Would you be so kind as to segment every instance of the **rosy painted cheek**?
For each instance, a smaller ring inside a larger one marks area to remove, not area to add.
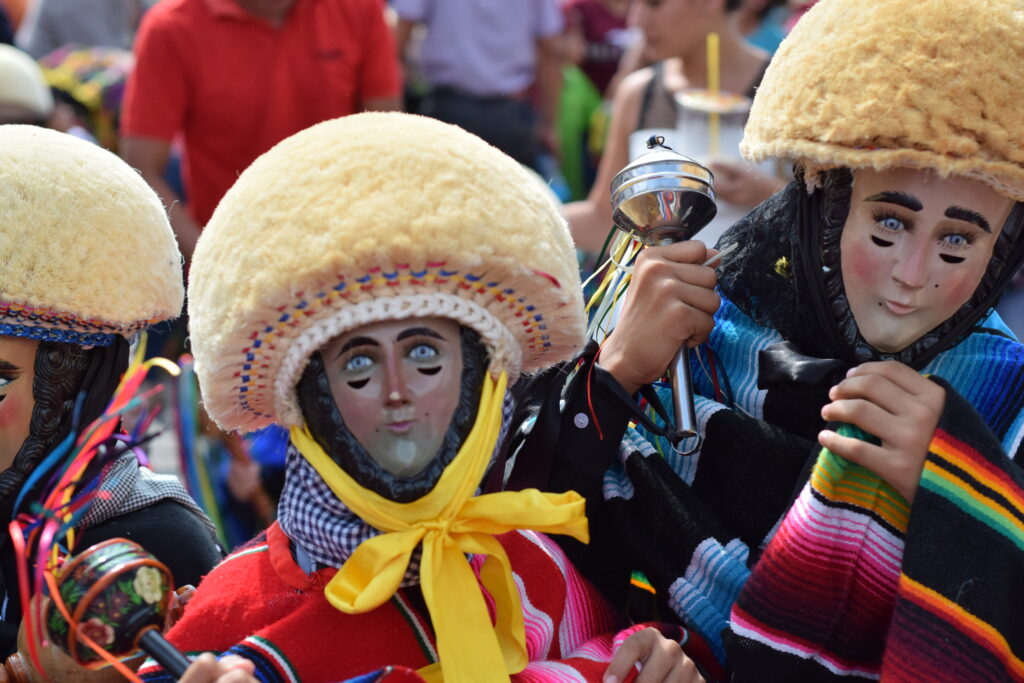
[[[371,381],[369,386],[359,389],[347,387],[335,394],[335,403],[348,429],[354,433],[363,433],[369,426],[373,425],[375,430],[379,430],[379,425],[375,424],[374,418],[378,417],[378,410],[381,403],[378,392],[370,388],[380,384]]]
[[[883,256],[883,248],[863,244],[851,245],[851,246],[843,252],[843,260],[844,282],[848,291],[853,287],[877,284],[884,271]]]
[[[14,394],[8,394],[0,404],[0,469],[6,469],[28,435],[30,430],[31,414],[34,403],[25,397]]]
[[[461,372],[452,363],[448,363],[436,374],[428,375],[415,371],[414,378],[407,383],[407,389],[418,411],[426,421],[436,428],[446,427],[451,420],[461,387]]]
[[[943,308],[957,309],[970,298],[977,286],[977,280],[968,273],[958,273],[944,278],[936,289],[937,297],[937,303]]]
[[[17,396],[9,395],[0,402],[0,427],[8,427],[20,420],[22,413],[22,403]]]

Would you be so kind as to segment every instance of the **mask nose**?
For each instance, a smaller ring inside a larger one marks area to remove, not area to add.
[[[928,261],[929,251],[927,241],[923,239],[905,238],[900,242],[897,260],[892,269],[892,277],[901,287],[912,290],[918,290],[927,285],[930,273]]]
[[[393,350],[387,354],[386,363],[387,382],[386,387],[387,392],[386,399],[386,404],[390,407],[398,407],[403,405],[409,401],[408,393],[406,384],[400,371],[399,360]]]

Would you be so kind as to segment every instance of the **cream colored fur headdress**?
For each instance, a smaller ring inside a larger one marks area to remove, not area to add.
[[[35,126],[0,125],[0,335],[95,345],[109,345],[116,334],[127,337],[154,322],[178,316],[183,302],[182,264],[178,247],[159,198],[139,175],[112,153],[71,136]]]
[[[272,423],[301,424],[294,388],[311,354],[335,336],[358,326],[386,319],[447,316],[479,332],[491,354],[491,372],[508,371],[511,377],[568,358],[583,345],[584,331],[581,290],[574,250],[565,223],[542,187],[510,158],[459,128],[421,117],[394,113],[366,113],[321,123],[284,141],[252,163],[222,200],[197,245],[188,287],[191,337],[207,411],[225,429],[248,431]]]
[[[54,107],[54,100],[41,67],[27,54],[12,46],[0,43],[0,105],[20,107],[39,119],[46,119],[51,115]]]
[[[820,171],[838,167],[886,169],[900,166],[934,170],[942,176],[961,175],[977,178],[1011,199],[1024,200],[1024,47],[1024,5],[1016,0],[822,0],[803,17],[775,55],[756,96],[740,152],[753,161],[775,158],[792,160],[802,165],[811,188]]]

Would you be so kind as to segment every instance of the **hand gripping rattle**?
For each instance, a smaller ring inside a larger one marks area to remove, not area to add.
[[[664,145],[661,136],[652,136],[647,142],[648,150],[620,171],[611,182],[611,198],[614,225],[619,229],[634,236],[646,246],[660,246],[691,239],[715,217],[717,211],[711,170]],[[696,436],[697,432],[688,350],[683,346],[676,355],[670,370],[676,432],[673,442]],[[699,449],[699,443],[690,452]]]

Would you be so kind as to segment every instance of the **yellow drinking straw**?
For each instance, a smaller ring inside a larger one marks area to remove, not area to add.
[[[720,115],[717,110],[720,87],[720,62],[719,35],[715,32],[710,32],[707,37],[707,78],[711,109],[709,113],[709,130],[710,140],[709,155],[713,158],[719,156],[720,120]]]

